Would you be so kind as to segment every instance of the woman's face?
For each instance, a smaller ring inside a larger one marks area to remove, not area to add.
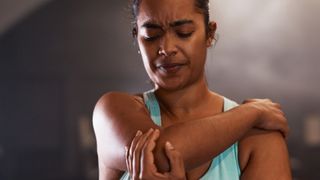
[[[187,86],[195,82],[204,78],[204,65],[206,57],[206,49],[211,44],[210,39],[207,38],[204,20],[204,15],[200,13],[200,11],[196,9],[194,1],[176,0],[142,0],[139,9],[139,14],[137,18],[137,39],[145,68],[149,76],[156,86],[169,90],[179,89]]]

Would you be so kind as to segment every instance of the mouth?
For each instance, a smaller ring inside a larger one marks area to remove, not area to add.
[[[156,66],[158,69],[165,73],[171,73],[169,74],[175,73],[181,69],[182,67],[186,65],[187,64],[179,63],[164,63],[166,64],[161,64]]]

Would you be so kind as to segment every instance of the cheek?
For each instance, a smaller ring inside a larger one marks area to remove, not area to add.
[[[206,55],[207,50],[206,41],[205,37],[199,36],[192,38],[190,42],[185,45],[185,49],[188,55],[191,60],[191,63],[198,63],[204,61],[205,61]]]
[[[156,53],[154,53],[154,49],[153,45],[151,45],[143,40],[142,39],[138,39],[138,43],[140,52],[140,54],[142,58],[145,68],[148,72],[152,70],[153,69],[152,62],[156,57]]]
[[[146,60],[149,59],[150,47],[145,44],[141,39],[142,38],[138,39],[138,44],[141,55],[143,59],[144,62]]]

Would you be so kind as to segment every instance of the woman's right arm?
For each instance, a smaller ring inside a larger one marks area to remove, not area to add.
[[[137,98],[127,94],[119,93],[108,93],[99,100],[94,111],[93,121],[97,142],[97,146],[100,168],[116,169],[120,171],[126,171],[125,156],[124,146],[129,146],[135,134],[139,130],[144,132],[151,128],[160,130],[161,132],[154,155],[156,164],[160,172],[164,172],[169,170],[169,162],[165,155],[164,146],[165,148],[165,142],[170,141],[181,154],[187,171],[204,163],[213,158],[239,139],[249,130],[253,127],[258,127],[269,130],[280,130],[287,133],[287,124],[279,105],[267,100],[256,100],[237,107],[224,113],[202,119],[176,124],[166,128],[161,128],[154,124],[142,100],[138,100]]]

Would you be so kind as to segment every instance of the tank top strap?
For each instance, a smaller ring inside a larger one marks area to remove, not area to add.
[[[154,93],[154,90],[150,90],[148,91],[143,93],[143,96],[144,102],[146,106],[149,111],[151,118],[156,125],[161,126],[161,118],[160,107],[158,102]]]
[[[224,98],[224,107],[223,111],[225,112],[237,106],[239,105],[236,103],[236,102],[229,99],[225,97]]]

